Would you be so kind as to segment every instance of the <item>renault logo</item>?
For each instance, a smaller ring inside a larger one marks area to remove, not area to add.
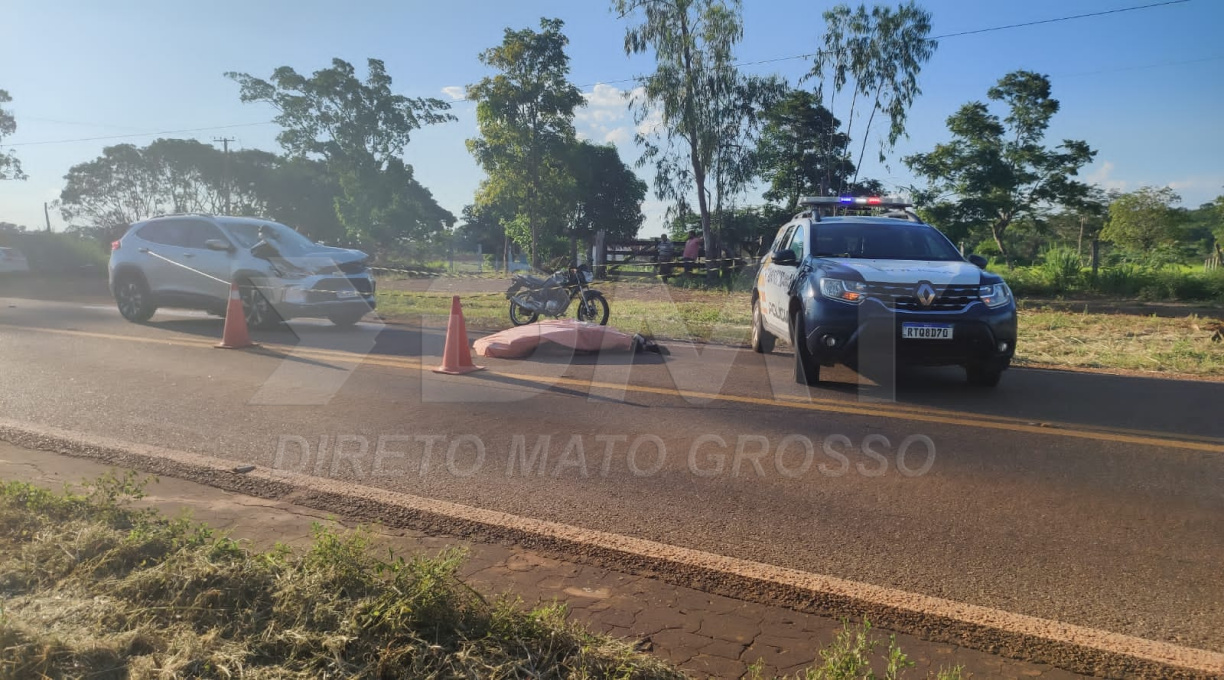
[[[915,295],[920,304],[924,307],[929,307],[934,301],[936,297],[936,291],[930,284],[924,282],[917,287]]]

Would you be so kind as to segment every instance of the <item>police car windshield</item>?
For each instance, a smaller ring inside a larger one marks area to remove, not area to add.
[[[240,244],[249,249],[261,240],[260,229],[266,230],[269,236],[269,240],[282,255],[291,256],[305,255],[316,248],[311,241],[295,231],[283,225],[275,223],[267,223],[261,224],[246,222],[227,222],[226,226]]]
[[[929,226],[910,223],[887,224],[881,223],[828,222],[813,224],[812,254],[816,257],[833,257],[900,260],[927,260],[942,261],[963,260],[962,256],[942,234]]]

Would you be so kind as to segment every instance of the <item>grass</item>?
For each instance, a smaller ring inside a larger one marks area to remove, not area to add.
[[[676,340],[681,339],[737,344],[747,341],[751,316],[747,294],[637,283],[616,283],[596,286],[608,298],[611,309],[610,323],[623,331]],[[390,290],[380,282],[378,299],[379,314],[388,320],[415,321],[424,317],[444,318],[449,314],[451,299],[449,294],[409,292]],[[510,326],[507,300],[502,292],[461,294],[465,321],[469,328],[480,330],[502,330]]]
[[[338,533],[316,526],[313,544],[299,554],[284,546],[260,553],[185,517],[167,519],[151,509],[135,510],[130,501],[142,497],[145,480],[130,472],[121,477],[110,474],[59,494],[19,481],[0,485],[0,680],[35,678],[254,678],[258,679],[436,677],[523,678],[684,678],[684,673],[660,659],[635,651],[628,642],[592,633],[566,620],[566,607],[555,603],[529,608],[512,598],[486,599],[456,577],[464,553],[449,549],[433,557],[375,557],[366,530]],[[820,655],[820,663],[796,677],[815,680],[896,679],[911,665],[890,636],[884,656],[876,653],[879,642],[866,622],[845,628]],[[939,671],[939,680],[958,680],[959,668]],[[762,678],[759,664],[751,677]]]
[[[1170,318],[1132,314],[1074,312],[1043,305],[1021,310],[1016,364],[1040,364],[1086,368],[1101,368],[1178,373],[1202,376],[1224,376],[1224,343],[1219,340],[1224,324],[1220,319],[1192,315]]]
[[[1093,307],[1105,307],[1101,312],[1076,311],[1073,304],[1025,304],[1022,299],[1016,365],[1044,365],[1080,368],[1135,370],[1205,376],[1224,376],[1224,345],[1216,331],[1224,332],[1224,315],[1163,317],[1120,311],[1141,311],[1133,305],[1093,303]],[[624,331],[662,339],[739,344],[747,343],[751,320],[749,294],[622,282],[596,286],[608,297],[611,308],[610,324]],[[433,323],[449,314],[450,296],[436,293],[407,293],[382,291],[379,300],[379,311],[387,319],[413,321],[427,315]],[[470,328],[491,331],[509,328],[508,303],[501,293],[462,294],[465,318]]]

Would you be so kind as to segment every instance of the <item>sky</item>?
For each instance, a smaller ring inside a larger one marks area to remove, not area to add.
[[[283,64],[305,74],[327,66],[335,56],[355,64],[362,74],[367,57],[383,59],[400,94],[451,99],[489,73],[476,55],[501,41],[505,28],[537,27],[540,17],[561,17],[570,40],[571,78],[588,97],[575,122],[581,137],[615,144],[628,164],[641,156],[633,141],[635,125],[623,96],[652,65],[650,57],[623,54],[624,25],[602,0],[447,0],[354,0],[346,3],[311,0],[215,0],[211,2],[6,0],[0,11],[0,86],[10,93],[19,130],[3,143],[18,154],[29,180],[0,182],[0,220],[41,228],[44,202],[57,199],[69,167],[98,157],[105,146],[120,143],[148,144],[159,136],[200,139],[236,138],[235,147],[277,150],[274,111],[265,105],[240,103],[237,85],[221,74],[233,70],[264,77]],[[944,120],[964,103],[985,98],[986,90],[1007,72],[1024,68],[1049,75],[1061,109],[1049,129],[1048,140],[1083,139],[1099,153],[1081,177],[1106,188],[1130,190],[1146,185],[1172,186],[1191,208],[1224,193],[1224,49],[1217,34],[1224,25],[1224,0],[1190,0],[1181,4],[943,39],[919,78],[923,92],[909,113],[908,133],[883,165],[874,161],[870,146],[862,173],[899,189],[913,182],[900,157],[929,150],[949,137]],[[458,121],[417,131],[404,153],[419,179],[456,216],[471,199],[483,175],[463,143],[477,134],[474,103],[459,101],[452,107]],[[746,0],[743,11],[744,39],[735,52],[740,63],[773,60],[816,51],[824,28],[820,13],[837,3],[806,0]],[[935,36],[1150,4],[1162,0],[920,0],[932,13]],[[810,68],[809,59],[785,59],[745,67],[749,72],[782,76],[795,86]],[[665,206],[651,193],[643,208],[648,218],[641,237],[660,234]],[[762,203],[758,190],[740,200],[744,204]],[[51,226],[61,230],[65,223],[52,211]],[[645,168],[637,170],[649,183],[652,173]]]

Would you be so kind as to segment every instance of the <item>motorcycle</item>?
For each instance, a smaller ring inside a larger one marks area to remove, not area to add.
[[[610,313],[609,304],[601,293],[589,287],[594,277],[588,265],[572,266],[559,270],[547,278],[516,273],[505,296],[510,300],[509,313],[512,324],[518,326],[535,322],[541,315],[556,318],[565,314],[574,300],[578,300],[577,320],[606,326]]]

